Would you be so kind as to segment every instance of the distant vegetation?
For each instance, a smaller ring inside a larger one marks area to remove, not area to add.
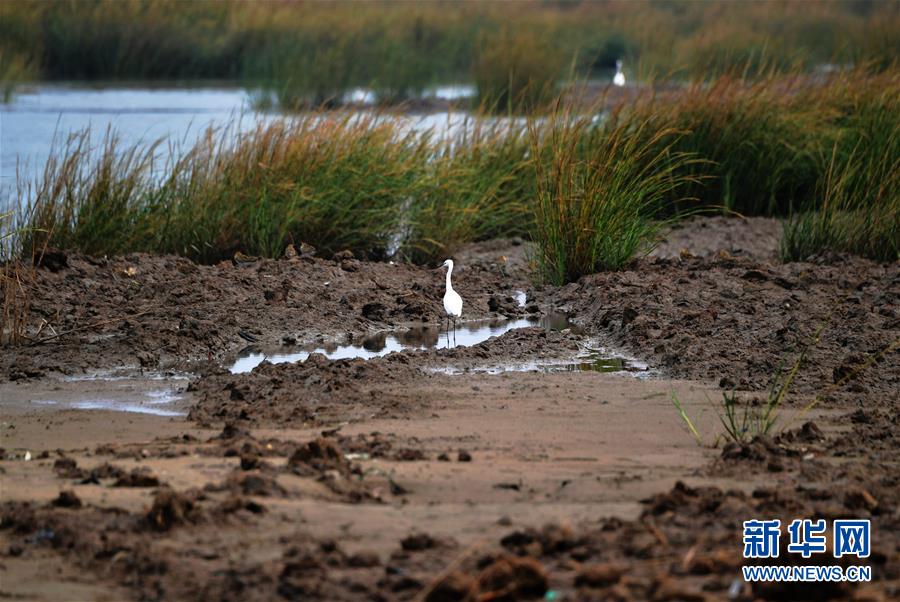
[[[333,108],[354,87],[369,87],[383,104],[403,102],[440,83],[473,82],[479,106],[500,113],[529,112],[530,118],[504,121],[477,115],[454,139],[440,140],[427,133],[410,133],[398,118],[315,111],[242,134],[230,130],[211,132],[172,164],[160,166],[155,147],[122,148],[111,131],[99,153],[85,131],[62,142],[39,180],[19,183],[24,203],[1,249],[26,254],[47,243],[101,255],[140,251],[180,254],[211,263],[237,252],[277,257],[288,242],[313,244],[326,254],[348,248],[373,259],[392,253],[415,262],[432,262],[470,241],[512,235],[532,237],[544,278],[560,284],[596,270],[616,269],[650,247],[661,224],[693,211],[720,211],[786,217],[780,252],[785,260],[800,260],[825,251],[850,252],[890,262],[900,254],[900,2],[853,1],[843,2],[549,2],[507,3],[475,2],[363,3],[93,0],[45,2],[6,0],[0,4],[0,90],[7,99],[16,84],[38,78],[96,80],[222,79],[242,82],[285,108]],[[680,81],[679,85],[648,89],[607,111],[572,109],[559,100],[563,84],[608,75],[621,57],[630,75]]]
[[[99,158],[90,150],[88,132],[73,136],[60,148],[28,191],[22,181],[22,199],[30,199],[17,216],[18,234],[6,242],[25,255],[47,243],[101,255],[141,251],[182,254],[207,263],[227,258],[236,252],[277,257],[288,243],[310,242],[324,255],[346,249],[377,260],[396,250],[398,257],[426,264],[452,253],[463,243],[500,236],[527,235],[537,242],[539,263],[547,280],[561,284],[597,270],[616,269],[651,246],[662,221],[700,210],[787,217],[781,252],[785,260],[801,260],[824,251],[849,252],[889,262],[900,258],[900,69],[881,71],[858,69],[823,78],[789,74],[748,81],[724,76],[707,85],[632,100],[600,118],[569,113],[563,108],[548,116],[514,120],[475,117],[450,140],[437,140],[429,133],[411,133],[399,117],[314,111],[243,134],[227,131],[211,132],[169,166],[154,164],[155,147],[122,148],[110,133]]]
[[[767,71],[811,71],[833,65],[862,64],[884,68],[900,55],[900,2],[868,0],[836,2],[701,2],[674,0],[663,2],[596,2],[569,0],[554,2],[517,2],[514,9],[502,2],[375,2],[357,3],[142,0],[104,0],[54,1],[4,0],[0,5],[0,78],[6,91],[17,82],[33,78],[79,80],[228,79],[265,90],[287,108],[336,104],[345,92],[356,87],[372,88],[381,102],[400,102],[438,83],[476,82],[479,103],[501,109],[535,108],[551,98],[561,78],[607,76],[618,58],[624,58],[630,77],[709,78],[739,69],[744,77]]]

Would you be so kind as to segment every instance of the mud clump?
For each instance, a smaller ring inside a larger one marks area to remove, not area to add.
[[[213,438],[224,441],[229,441],[237,439],[241,439],[250,437],[250,431],[233,422],[227,422],[224,426],[220,434]]]
[[[242,510],[255,514],[262,514],[267,512],[267,508],[263,505],[253,500],[237,495],[235,495],[228,498],[218,506],[218,512],[225,514],[232,514]]]
[[[479,598],[478,591],[478,583],[476,579],[460,571],[453,571],[430,586],[424,597],[425,602],[478,602]]]
[[[240,456],[240,468],[245,471],[259,469],[265,465],[260,459],[258,455],[251,453],[242,453]]]
[[[539,557],[543,555],[554,555],[574,548],[580,545],[581,541],[569,525],[548,524],[540,529],[529,528],[514,532],[502,538],[500,542],[503,547],[517,555]]]
[[[83,470],[78,468],[77,463],[74,459],[66,457],[55,459],[53,466],[53,470],[59,478],[74,479],[84,478],[85,474]]]
[[[485,600],[508,602],[543,598],[549,587],[548,575],[541,563],[532,558],[523,558],[502,554],[495,557],[486,557],[480,560],[477,565],[464,570],[455,570],[433,581],[424,591],[424,600],[435,602],[466,600],[472,601]],[[470,570],[474,575],[469,574]]]
[[[401,546],[404,551],[420,551],[430,549],[438,546],[439,542],[431,536],[425,533],[414,533],[404,538],[401,542]]]
[[[627,567],[610,563],[601,563],[586,566],[580,569],[576,575],[574,583],[576,587],[604,588],[616,584],[627,571]]]
[[[69,262],[67,253],[61,249],[53,248],[47,248],[42,252],[33,256],[33,264],[35,267],[45,269],[55,273],[60,271],[69,267]]]
[[[59,493],[58,497],[52,501],[52,505],[56,507],[69,508],[77,509],[82,507],[82,500],[71,490],[64,490]]]
[[[127,474],[119,477],[114,484],[115,487],[158,487],[160,483],[159,479],[155,476],[149,468],[143,467],[133,469]]]
[[[513,601],[523,599],[542,598],[548,589],[548,578],[545,570],[539,562],[532,558],[520,558],[512,556],[504,556],[495,560],[483,569],[478,578],[479,589],[483,592],[483,596],[493,600]]]
[[[380,500],[377,491],[373,491],[370,484],[362,479],[362,470],[347,460],[341,448],[333,438],[321,437],[299,446],[288,460],[286,468],[289,472],[302,477],[314,478],[349,502],[358,503],[367,500]],[[395,489],[396,484],[388,478],[391,491],[398,495]]]
[[[225,422],[235,424],[275,424],[281,426],[308,424],[324,424],[362,417],[370,417],[373,411],[386,412],[395,407],[415,407],[415,395],[388,386],[392,383],[419,373],[417,368],[409,364],[410,358],[403,353],[367,360],[329,360],[321,354],[311,354],[304,363],[271,364],[264,362],[248,373],[235,375],[224,371],[209,375],[192,382],[188,387],[197,401],[187,417],[201,423]]]
[[[381,561],[377,553],[370,551],[360,551],[348,557],[347,562],[348,566],[356,568],[367,568],[376,567],[381,565]]]
[[[145,518],[147,525],[152,529],[158,531],[167,531],[178,525],[197,523],[202,519],[202,512],[191,497],[177,492],[169,488],[162,488],[156,494],[152,505]]]
[[[351,471],[351,465],[345,458],[341,449],[334,440],[322,437],[309,442],[299,447],[288,460],[288,465],[291,471],[301,476],[316,476],[328,470],[334,470],[344,475],[348,475]]]
[[[347,599],[347,593],[342,585],[329,579],[329,569],[339,569],[349,567],[348,559],[337,543],[331,540],[322,540],[316,545],[311,541],[289,547],[282,556],[283,567],[278,577],[277,592],[287,599],[304,599],[311,597],[318,599]],[[360,593],[364,593],[368,588],[364,588]]]
[[[263,497],[284,496],[288,493],[284,487],[279,484],[276,479],[268,475],[258,474],[236,474],[230,481],[231,489],[238,490],[245,495],[259,496]]]

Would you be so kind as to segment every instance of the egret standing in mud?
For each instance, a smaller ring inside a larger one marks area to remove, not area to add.
[[[462,309],[463,301],[459,294],[452,288],[451,279],[454,263],[451,259],[447,259],[441,266],[447,268],[446,279],[446,290],[443,299],[443,304],[447,317],[448,347],[449,345],[449,335],[450,321],[453,320],[454,330],[454,343],[455,341],[455,336],[456,320],[460,318]]]

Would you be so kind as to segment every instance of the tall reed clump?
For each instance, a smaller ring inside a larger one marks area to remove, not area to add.
[[[35,77],[36,73],[28,59],[24,55],[16,53],[0,48],[0,102],[7,103],[12,99],[13,92],[18,85]]]
[[[716,208],[751,215],[785,215],[799,202],[809,198],[815,187],[818,175],[815,158],[826,116],[818,102],[803,106],[795,101],[796,90],[805,84],[795,78],[774,76],[750,83],[730,76],[719,77],[708,84],[697,83],[678,93],[644,97],[633,106],[621,106],[612,116],[613,121],[648,121],[647,133],[669,128],[685,132],[672,146],[672,151],[691,154],[700,160],[686,165],[685,188],[674,191],[668,205],[674,210],[693,208]],[[692,199],[689,206],[678,202],[676,197]]]
[[[15,249],[22,231],[14,226],[15,213],[10,211],[0,215],[0,347],[19,344],[25,339],[30,311],[29,286],[35,274],[32,266],[27,266],[16,256]]]
[[[352,36],[342,34],[340,29],[334,30],[328,26],[321,28],[307,28],[299,32],[288,29],[261,32],[251,37],[252,44],[259,47],[255,52],[249,53],[242,66],[243,78],[249,83],[262,89],[266,95],[274,94],[281,108],[289,110],[340,105],[344,95],[353,85],[360,67],[352,58],[358,53],[354,48],[356,42]]]
[[[216,261],[239,252],[277,257],[288,242],[307,242],[327,253],[350,249],[367,257],[382,258],[400,224],[402,206],[419,186],[427,157],[424,138],[401,129],[395,120],[370,117],[309,114],[291,121],[276,121],[245,132],[210,132],[175,162],[168,161],[158,172],[159,145],[121,149],[111,133],[100,151],[91,149],[87,132],[75,136],[48,163],[33,192],[27,193],[26,222],[45,233],[52,244],[99,255],[135,251],[177,253],[202,261]]]
[[[560,285],[598,271],[620,269],[639,251],[651,248],[653,239],[663,224],[656,217],[668,196],[685,184],[686,176],[681,175],[691,161],[690,156],[674,151],[679,132],[668,129],[653,129],[649,121],[633,121],[596,127],[590,118],[563,114],[554,116],[550,125],[533,135],[533,160],[537,187],[535,237],[541,271],[549,282]]]
[[[473,69],[474,82],[476,86],[478,103],[492,112],[533,112],[547,107],[557,97],[558,85],[563,71],[564,59],[553,46],[526,33],[504,29],[497,33],[483,34],[479,44],[479,50]]]
[[[186,244],[209,249],[201,258],[207,260],[238,249],[269,256],[277,256],[288,242],[307,242],[327,253],[348,249],[374,259],[383,258],[401,223],[403,206],[419,185],[427,156],[425,139],[420,135],[402,130],[396,120],[371,116],[329,116],[314,114],[262,126],[240,137],[233,146],[212,154],[212,182],[199,195],[183,196],[168,209],[177,219],[185,214],[189,223],[196,223],[195,212],[214,217],[199,231],[165,250],[182,252]],[[178,227],[174,232],[185,232],[188,228]]]
[[[403,249],[404,255],[416,262],[429,262],[451,255],[464,243],[497,237],[524,236],[530,232],[534,194],[533,170],[528,157],[530,143],[527,129],[523,123],[511,123],[481,118],[471,118],[460,125],[457,134],[434,143],[434,156],[430,162],[425,184],[412,201],[409,208],[410,221],[407,239]]]
[[[786,261],[803,260],[822,251],[847,252],[882,261],[900,260],[900,75],[894,71],[875,76],[849,74],[821,90],[808,93],[823,95],[836,112],[832,122],[832,145],[820,156],[821,174],[812,202],[799,208],[785,223],[780,249],[781,256]]]
[[[152,206],[152,197],[160,193],[151,176],[158,143],[122,149],[117,136],[108,129],[101,145],[92,147],[89,130],[71,133],[63,140],[57,140],[40,177],[34,182],[20,182],[18,194],[21,200],[26,200],[21,221],[29,227],[20,237],[23,255],[48,244],[96,255],[121,253],[142,247],[136,241],[138,232],[147,216],[147,208]]]

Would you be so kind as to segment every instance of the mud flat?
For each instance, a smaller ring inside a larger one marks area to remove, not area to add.
[[[690,221],[649,257],[618,273],[595,275],[559,289],[533,284],[527,245],[515,240],[480,243],[457,255],[456,287],[464,298],[473,334],[494,323],[498,336],[455,347],[436,332],[443,284],[440,273],[413,266],[335,257],[199,266],[179,258],[136,256],[105,260],[62,254],[38,271],[32,311],[63,335],[5,351],[0,366],[1,481],[0,592],[15,599],[333,599],[337,600],[616,599],[625,600],[894,599],[900,595],[900,430],[900,356],[889,346],[900,337],[900,268],[849,257],[819,257],[805,263],[778,264],[766,236],[778,223],[716,219]],[[741,581],[741,521],[753,518],[871,518],[873,583],[753,587]],[[808,344],[807,356],[791,387],[777,432],[751,442],[712,445],[721,429],[715,407],[723,391],[735,389],[746,404],[761,399],[781,364],[791,365]],[[671,404],[676,395],[706,442],[697,446]],[[369,359],[336,356],[339,350],[364,349]],[[247,357],[260,361],[248,371],[235,369]]]

